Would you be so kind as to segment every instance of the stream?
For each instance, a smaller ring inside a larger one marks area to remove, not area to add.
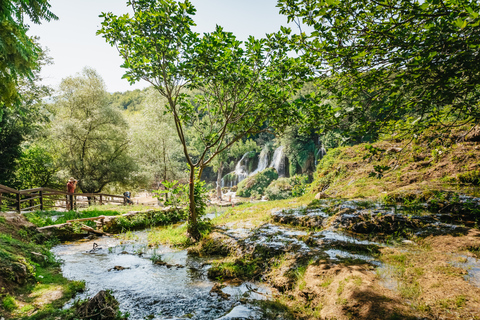
[[[258,283],[225,284],[220,293],[211,291],[217,283],[208,279],[207,273],[210,266],[205,259],[187,254],[187,250],[178,250],[164,246],[150,248],[147,244],[148,231],[141,231],[114,237],[107,237],[81,240],[56,246],[51,250],[63,262],[62,269],[64,276],[69,279],[86,281],[86,291],[75,298],[82,299],[93,296],[100,291],[110,289],[120,304],[120,310],[129,314],[129,319],[263,319],[263,313],[256,301],[270,298],[272,290],[265,285]],[[286,253],[292,253],[297,257],[318,258],[325,259],[334,264],[356,260],[371,264],[373,272],[377,272],[384,287],[396,292],[398,284],[392,274],[395,270],[392,266],[381,262],[373,253],[377,247],[389,247],[388,242],[368,240],[364,236],[378,234],[382,231],[393,233],[404,228],[411,228],[417,234],[428,232],[436,234],[448,234],[463,229],[461,225],[441,222],[442,216],[420,216],[406,217],[388,208],[377,206],[366,208],[353,201],[346,201],[339,205],[341,211],[336,216],[331,212],[329,203],[314,209],[301,208],[271,212],[273,223],[265,223],[257,227],[247,223],[242,226],[228,223],[216,229],[239,249],[255,256],[259,252],[261,259],[280,257]],[[467,270],[464,278],[475,286],[480,286],[480,259],[456,254],[451,265]],[[163,265],[152,263],[154,257],[161,257]],[[294,226],[309,227],[308,231]],[[352,229],[358,233],[346,232]],[[400,250],[410,250],[403,246]]]
[[[133,233],[134,240],[124,240],[114,237],[106,237],[61,244],[52,249],[53,253],[63,261],[62,270],[65,277],[69,279],[86,281],[86,289],[84,293],[77,295],[76,300],[94,296],[98,291],[109,289],[120,303],[120,311],[129,313],[129,319],[261,319],[261,311],[252,303],[256,300],[264,299],[269,292],[268,288],[259,284],[245,283],[238,285],[227,285],[222,291],[230,295],[230,299],[223,299],[215,293],[209,293],[215,283],[208,279],[206,275],[208,267],[201,258],[188,256],[186,250],[177,250],[167,247],[147,248],[147,230]],[[161,255],[163,261],[175,266],[155,265],[150,258],[155,255]],[[91,252],[95,242],[98,246],[98,250]],[[114,266],[120,266],[126,269],[116,271]]]

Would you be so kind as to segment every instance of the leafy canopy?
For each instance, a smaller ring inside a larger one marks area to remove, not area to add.
[[[59,19],[50,10],[50,5],[48,1],[44,0],[8,0],[0,2],[0,119],[2,115],[5,107],[11,107],[19,105],[21,99],[18,90],[18,81],[23,77],[34,79],[33,71],[37,66],[37,61],[41,52],[39,45],[35,43],[33,39],[26,34],[28,30],[28,26],[24,21],[26,15],[34,23],[38,24],[43,20],[49,21]]]
[[[103,13],[102,28],[98,31],[112,46],[116,46],[124,61],[123,67],[127,69],[125,76],[131,83],[142,79],[152,84],[155,88],[167,101],[167,108],[173,117],[177,133],[183,148],[185,157],[190,169],[190,183],[189,188],[190,203],[189,232],[194,239],[199,236],[197,227],[194,197],[195,175],[195,168],[199,169],[197,174],[199,178],[204,168],[211,162],[213,158],[244,136],[259,131],[266,121],[281,123],[293,120],[293,115],[287,101],[290,96],[299,86],[299,73],[304,73],[304,68],[287,55],[288,46],[283,46],[274,39],[283,40],[277,35],[272,35],[265,39],[250,38],[245,42],[238,41],[232,33],[226,32],[219,26],[214,32],[202,36],[191,30],[195,9],[189,1],[158,0],[152,1],[141,0],[127,2],[132,8],[134,12],[133,16],[127,15],[117,16],[112,13]],[[188,147],[187,131],[194,132],[203,148],[195,157]],[[187,89],[196,89],[202,92],[194,97],[188,95]]]
[[[318,74],[324,78],[323,86],[329,90],[328,94],[336,99],[339,104],[317,103],[326,97],[311,96],[312,106],[320,114],[332,120],[332,124],[339,124],[345,119],[357,122],[356,131],[366,133],[378,129],[392,121],[396,122],[400,120],[417,126],[446,121],[479,123],[480,117],[479,101],[480,93],[480,65],[478,61],[480,45],[480,3],[475,0],[392,0],[380,1],[358,0],[330,0],[322,1],[300,0],[278,0],[281,13],[288,16],[289,22],[294,20],[300,25],[306,24],[312,31],[295,35],[290,38],[304,54],[306,62],[316,67]]]

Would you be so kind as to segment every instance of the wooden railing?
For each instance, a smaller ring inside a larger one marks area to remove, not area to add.
[[[11,210],[19,212],[33,210],[45,210],[57,208],[71,209],[75,210],[79,207],[87,207],[91,205],[113,203],[127,205],[127,198],[123,196],[99,193],[70,193],[48,188],[38,188],[23,190],[17,190],[0,184],[0,210]]]

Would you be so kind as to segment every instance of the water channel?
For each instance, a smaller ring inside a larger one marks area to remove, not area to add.
[[[269,292],[268,288],[259,284],[245,283],[237,285],[227,285],[222,291],[230,295],[229,299],[225,299],[210,291],[215,284],[206,277],[208,267],[202,259],[187,255],[186,250],[177,250],[167,247],[147,248],[147,230],[133,233],[133,240],[124,240],[114,237],[106,237],[58,245],[52,250],[57,257],[63,261],[62,272],[67,279],[82,280],[86,282],[86,291],[75,298],[80,299],[92,297],[101,290],[110,289],[120,304],[121,311],[130,313],[129,319],[261,319],[260,309],[254,305],[255,300],[265,299]],[[150,258],[158,254],[170,267],[154,264]],[[92,251],[95,242],[98,246],[98,250]],[[114,270],[117,265],[126,269]]]

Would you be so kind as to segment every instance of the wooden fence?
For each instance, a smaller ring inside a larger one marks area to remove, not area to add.
[[[48,188],[38,188],[23,190],[17,190],[0,184],[0,211],[5,209],[20,212],[24,211],[37,210],[44,210],[60,208],[67,210],[71,209],[75,210],[80,207],[87,207],[91,205],[112,203],[126,205],[128,199],[124,196],[96,193],[70,193]]]

